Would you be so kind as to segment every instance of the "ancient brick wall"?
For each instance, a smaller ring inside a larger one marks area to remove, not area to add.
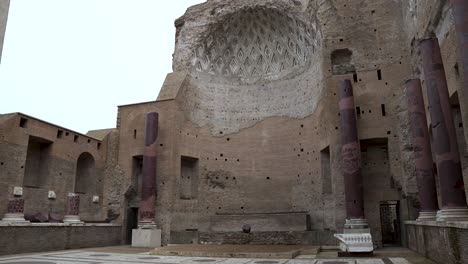
[[[409,248],[430,259],[438,263],[457,264],[468,263],[468,226],[465,224],[458,224],[453,223],[448,225],[441,223],[426,224],[410,222],[407,226]]]
[[[34,226],[0,226],[0,255],[4,255],[24,253],[62,250],[84,248],[111,246],[120,245],[121,241],[121,226],[114,225],[100,226],[82,226],[48,225],[36,225]]]
[[[107,141],[103,141],[80,134],[36,119],[22,114],[15,114],[3,118],[0,127],[0,187],[3,191],[0,195],[0,215],[5,214],[8,198],[13,196],[13,187],[23,187],[23,197],[25,201],[25,214],[35,214],[40,213],[47,216],[49,212],[61,215],[65,215],[67,193],[75,191],[76,174],[78,169],[78,157],[84,153],[88,153],[93,159],[94,168],[91,180],[88,184],[89,190],[81,194],[81,204],[80,213],[83,220],[90,221],[102,221],[107,217],[102,209],[102,199],[98,202],[93,202],[93,196],[103,197],[104,172],[104,165],[106,161]],[[54,191],[56,198],[49,198],[49,191]]]

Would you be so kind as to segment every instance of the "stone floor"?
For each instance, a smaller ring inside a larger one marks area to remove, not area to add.
[[[143,263],[166,264],[199,264],[203,263],[224,264],[325,264],[435,264],[406,249],[400,249],[377,251],[375,258],[336,258],[336,252],[330,251],[321,252],[316,255],[301,255],[293,259],[276,259],[246,258],[221,258],[199,257],[163,256],[150,255],[148,249],[137,249],[125,246],[113,247],[55,252],[31,254],[15,255],[0,257],[0,264],[62,264],[79,263],[98,264],[121,263]]]

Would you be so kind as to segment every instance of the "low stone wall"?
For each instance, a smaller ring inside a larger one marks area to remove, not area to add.
[[[459,264],[468,263],[468,222],[462,223],[448,222],[450,223],[440,222],[421,222],[409,221],[405,223],[407,231],[408,247],[412,250],[438,263],[451,264]]]
[[[28,224],[0,224],[0,255],[36,252],[95,247],[121,245],[121,232],[122,228],[120,225],[106,224],[91,224],[73,225],[45,223],[32,223]]]
[[[276,232],[253,232],[249,233],[237,232],[198,232],[198,239],[200,243],[213,244],[241,244],[264,245],[337,245],[337,241],[332,235],[336,232],[328,231],[291,231],[287,232],[281,231]]]

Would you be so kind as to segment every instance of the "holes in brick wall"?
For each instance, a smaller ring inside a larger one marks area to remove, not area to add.
[[[359,106],[356,107],[357,118],[360,119],[361,117],[361,110]]]
[[[97,144],[97,149],[99,150],[101,147],[101,143],[99,141]]]
[[[226,138],[226,141],[230,141],[230,138]]]
[[[243,210],[245,208],[242,206],[239,208]]]
[[[338,127],[335,127],[335,130],[338,130]]]
[[[165,144],[160,144],[160,147],[163,147],[164,145]]]
[[[89,139],[86,141],[89,143],[91,143],[91,140]]]
[[[69,132],[65,132],[65,136],[69,136]]]
[[[304,125],[302,124],[299,126],[302,128],[304,128]]]
[[[20,118],[20,121],[19,126],[23,128],[26,128],[27,127],[28,119],[24,118]]]
[[[459,74],[460,75],[458,63],[457,62],[454,66],[455,75],[458,79],[459,78]]]
[[[386,109],[385,104],[381,104],[381,110],[382,116],[386,116]]]
[[[237,159],[237,162],[240,162],[240,159]]]
[[[57,133],[57,138],[63,138],[63,131],[62,130],[58,130]]]
[[[133,138],[136,139],[137,137],[137,131],[138,130],[134,129],[133,134]]]
[[[358,82],[358,78],[357,73],[354,73],[353,76],[353,80],[356,84]]]
[[[463,128],[463,123],[459,123],[459,127],[458,125],[459,128]]]
[[[270,177],[266,177],[267,180],[270,180]]]
[[[3,166],[4,164],[4,162],[0,162],[0,166]]]
[[[219,131],[219,135],[220,133],[222,136],[223,132],[224,131]]]
[[[387,135],[390,135],[391,133],[391,131],[387,131]]]
[[[222,153],[221,152],[220,157],[223,157],[225,155]]]
[[[377,74],[378,80],[382,80],[382,73],[380,69],[378,71],[377,69]]]
[[[79,136],[78,135],[74,135],[74,142],[77,143],[78,141]]]

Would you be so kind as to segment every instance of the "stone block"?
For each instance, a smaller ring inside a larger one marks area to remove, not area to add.
[[[13,195],[18,196],[22,196],[23,194],[23,188],[21,187],[14,187],[13,191]]]
[[[151,248],[160,247],[161,245],[161,230],[159,229],[133,229],[132,234],[132,247],[136,247]]]

